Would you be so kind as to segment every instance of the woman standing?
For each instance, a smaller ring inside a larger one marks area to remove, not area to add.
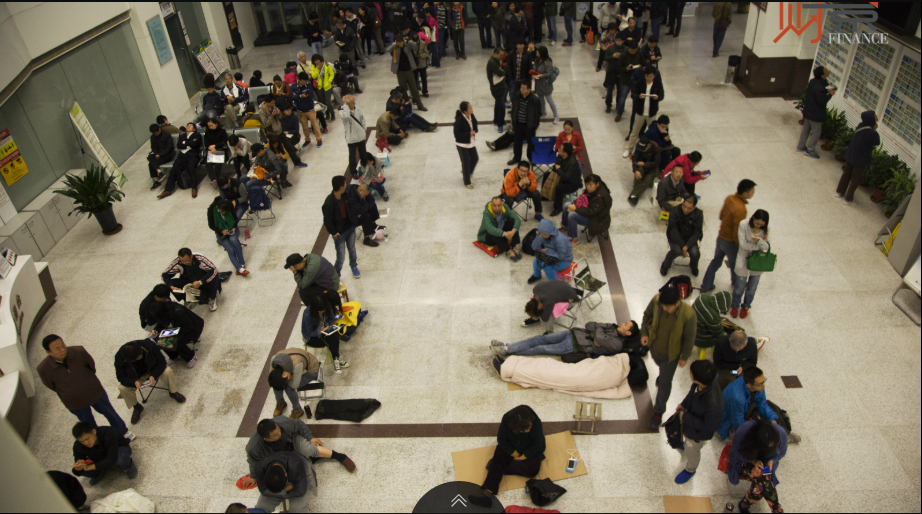
[[[225,200],[219,196],[214,199],[207,212],[208,227],[215,232],[218,243],[225,249],[237,275],[245,276],[249,275],[242,252],[242,248],[239,239],[238,224],[239,220],[236,215],[233,204],[230,200]]]
[[[568,142],[572,144],[578,160],[579,162],[581,173],[583,168],[582,159],[582,154],[585,147],[580,133],[574,130],[574,125],[570,120],[564,122],[564,131],[557,136],[554,148],[554,152],[559,152],[562,144]]]
[[[479,159],[476,147],[475,136],[478,130],[477,118],[473,114],[473,107],[469,102],[465,101],[460,104],[460,108],[456,113],[453,130],[459,155],[461,160],[464,185],[469,189],[473,189],[470,176],[472,175]]]
[[[206,129],[203,138],[203,144],[207,150],[206,169],[213,188],[217,189],[217,185],[216,180],[221,174],[223,164],[227,162],[229,153],[227,145],[228,137],[226,132],[215,119],[208,119],[206,122]],[[219,162],[211,162],[213,160]]]
[[[836,196],[843,199],[846,205],[853,204],[854,192],[860,184],[866,166],[870,165],[874,148],[880,145],[881,141],[877,129],[877,117],[875,111],[866,111],[861,114],[862,122],[856,127],[855,132],[847,148],[845,155],[846,163],[836,191]]]
[[[326,329],[334,325],[336,320],[333,309],[324,296],[317,295],[312,298],[310,304],[303,313],[301,331],[304,344],[313,348],[328,348],[333,360],[334,371],[338,374],[342,373],[342,369],[351,366],[341,356],[339,351],[340,341],[339,331],[328,335],[322,334]]]
[[[759,208],[748,221],[744,220],[740,223],[738,232],[739,244],[739,251],[736,262],[730,315],[734,318],[738,316],[745,319],[748,315],[759,283],[761,272],[749,271],[747,264],[747,259],[750,253],[757,251],[769,251],[768,234],[769,213]],[[742,300],[742,309],[740,309]]]
[[[537,58],[535,62],[534,75],[536,81],[535,92],[540,100],[542,109],[542,118],[547,115],[545,101],[550,104],[554,117],[553,124],[559,124],[559,119],[556,107],[552,97],[553,89],[553,85],[550,79],[551,74],[554,69],[553,60],[549,57],[547,47],[542,46],[537,49]]]
[[[761,499],[764,499],[773,513],[782,513],[783,509],[778,501],[777,487],[779,483],[777,472],[780,461],[786,454],[788,435],[784,429],[777,424],[763,420],[746,422],[736,431],[731,448],[729,458],[728,478],[731,484],[736,485],[743,479],[752,483],[747,493],[738,505],[740,514],[748,513],[751,507]]]

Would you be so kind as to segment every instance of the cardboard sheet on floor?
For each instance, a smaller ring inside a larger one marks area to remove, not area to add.
[[[574,473],[567,473],[566,468],[570,454],[568,450],[577,449],[573,435],[568,431],[546,436],[546,444],[545,459],[541,465],[537,479],[549,478],[554,482],[588,474],[580,453],[574,452],[580,459]],[[496,446],[486,447],[456,452],[452,453],[456,481],[464,481],[482,485],[487,475],[486,465],[493,456]],[[511,490],[524,488],[528,478],[516,476],[504,476],[499,487],[499,491]]]
[[[526,388],[519,385],[511,382],[507,382],[507,386],[509,391],[516,391],[530,389],[535,389],[533,388]]]
[[[665,513],[707,513],[709,514],[714,512],[712,504],[711,498],[707,497],[671,496],[664,496]]]

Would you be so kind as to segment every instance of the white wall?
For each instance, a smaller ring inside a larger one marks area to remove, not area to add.
[[[253,43],[258,36],[257,33],[256,23],[253,15],[253,11],[250,2],[234,2],[234,6],[242,41],[244,47],[239,56],[241,59],[255,48]],[[245,76],[245,81],[249,78]]]
[[[773,41],[782,30],[779,26],[779,18],[782,5],[785,9],[785,21],[787,17],[786,9],[789,3],[775,2],[768,2],[767,12],[762,12],[755,6],[750,7],[749,22],[754,28],[754,34],[749,33],[751,29],[747,24],[746,42],[753,41],[751,48],[755,54],[762,58],[781,57],[795,57],[799,59],[812,59],[816,52],[819,42],[815,43],[810,42],[817,37],[816,21],[799,36],[790,29],[777,43]],[[802,25],[808,21],[811,15],[815,15],[817,11],[804,9],[801,11]],[[794,13],[795,17],[797,12],[795,7]]]
[[[149,31],[146,22],[155,16],[160,16],[163,24],[158,2],[131,2],[131,27],[159,107],[160,113],[164,115],[174,123],[180,122],[179,117],[189,109],[190,104],[179,69],[176,56],[171,47],[172,59],[161,67],[161,65]],[[164,24],[164,31],[168,42],[169,37]]]
[[[0,66],[0,90],[12,82],[15,78],[27,65],[31,60],[28,50],[23,42],[15,22],[5,2],[0,4],[0,48],[3,48],[3,66]]]
[[[222,2],[202,2],[201,4],[208,32],[213,45],[225,62],[230,65],[225,49],[233,44],[231,37]]]

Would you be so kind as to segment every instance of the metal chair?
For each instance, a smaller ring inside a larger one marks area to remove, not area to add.
[[[557,156],[554,150],[554,145],[556,141],[556,137],[532,137],[534,148],[531,160],[535,171],[542,171],[542,176],[553,170]]]
[[[534,210],[534,206],[531,198],[527,196],[523,201],[517,202],[512,197],[512,209],[518,213],[520,212],[515,209],[520,206],[524,204],[526,207],[525,213],[523,217],[523,221],[528,221],[528,215],[529,209]],[[507,175],[512,169],[505,169],[503,172],[503,181]]]
[[[585,258],[578,261],[574,271],[580,267],[580,262],[582,265],[582,270],[577,273],[572,278],[574,286],[581,294],[578,306],[582,306],[584,302],[592,311],[602,303],[601,288],[607,284],[593,277],[588,261]],[[594,295],[599,298],[594,302],[591,299]]]
[[[323,397],[325,387],[323,379],[323,367],[321,366],[318,371],[318,378],[304,386],[298,388],[297,391],[299,399],[303,401]]]
[[[153,393],[155,389],[163,390],[169,392],[168,388],[158,387],[156,383],[153,387],[143,387],[139,389],[135,389],[141,398],[141,404],[147,404],[148,400]],[[144,389],[150,389],[146,397],[144,394]]]

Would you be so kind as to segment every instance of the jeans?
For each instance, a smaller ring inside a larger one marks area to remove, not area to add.
[[[382,198],[388,196],[387,192],[382,182],[372,182],[368,184],[371,190],[376,191]]]
[[[533,277],[540,277],[542,268],[543,269],[548,280],[558,280],[558,272],[564,271],[571,265],[572,261],[559,262],[557,265],[551,266],[546,265],[541,261],[535,258],[533,262]]]
[[[664,356],[651,351],[650,354],[656,364],[659,368],[659,375],[656,381],[657,391],[654,408],[654,413],[662,415],[666,412],[666,406],[670,396],[673,383],[674,376],[678,366],[678,359],[673,361],[668,361],[668,356]]]
[[[131,457],[132,453],[130,446],[118,447],[117,454],[118,454],[116,464],[121,470],[127,472],[133,465],[133,461]],[[92,478],[98,478],[104,476],[107,471],[112,468],[110,468],[103,470],[84,471],[83,475]]]
[[[495,47],[504,47],[504,38],[505,36],[503,30],[494,28],[495,42]]]
[[[298,393],[295,389],[287,385],[283,390],[273,390],[277,403],[284,403],[284,396],[287,396],[291,404],[293,412],[301,411],[302,408],[299,402]],[[320,373],[308,373],[304,372],[301,377],[299,388],[304,387],[312,381],[317,379]]]
[[[565,29],[567,34],[565,41],[566,42],[571,44],[573,40],[572,36],[573,32],[573,17],[565,15],[564,18],[565,25]]]
[[[717,55],[724,39],[727,29],[720,26],[720,22],[715,22],[713,32],[713,55]]]
[[[482,18],[478,18],[478,26],[480,41],[482,48],[486,49],[492,47],[492,39],[491,20],[486,17]]]
[[[530,338],[507,346],[507,353],[511,355],[531,356],[540,355],[565,355],[573,352],[573,345],[569,331],[564,331],[554,334],[535,336]]]
[[[338,275],[342,275],[341,271],[345,258],[346,249],[348,250],[350,261],[350,268],[357,268],[357,256],[355,246],[355,227],[351,227],[338,235],[334,242],[336,253],[336,259],[334,267]]]
[[[735,266],[739,248],[737,244],[718,237],[716,242],[715,253],[714,257],[707,269],[701,285],[701,290],[706,291],[714,287],[715,274],[723,264],[725,256],[730,263],[731,275],[731,282],[735,277],[733,270]]]
[[[561,221],[563,225],[567,227],[568,235],[570,239],[574,239],[578,237],[578,226],[588,226],[589,220],[588,218],[575,212],[568,212],[565,205],[564,208]]]
[[[817,143],[820,138],[822,129],[823,122],[819,121],[814,121],[805,119],[797,146],[797,151],[808,151],[811,153],[816,153],[815,148]]]
[[[446,28],[439,28],[438,40],[439,52],[441,57],[447,57],[446,49],[446,45],[448,38],[449,30]]]
[[[473,174],[479,160],[479,156],[476,147],[472,148],[467,148],[456,146],[461,160],[463,180],[465,185],[470,185],[471,181],[470,176]]]
[[[245,260],[242,254],[242,248],[239,239],[239,230],[225,237],[218,237],[217,240],[226,251],[233,267],[236,271],[240,271],[245,265]]]
[[[235,208],[235,215],[238,220],[242,219],[242,218],[248,210],[249,206],[248,202],[238,202]]]
[[[426,120],[417,114],[413,113],[403,119],[407,122],[417,128],[424,131],[428,129],[431,124]]]
[[[116,429],[121,436],[128,431],[127,426],[114,409],[110,402],[106,393],[103,393],[101,397],[92,406],[82,409],[69,411],[81,421],[89,422],[93,427],[98,427],[91,409],[103,415],[108,421],[110,426]]]
[[[318,41],[318,42],[311,43],[310,48],[311,46],[311,49],[312,55],[323,55],[322,46],[322,41]],[[312,56],[308,56],[308,58],[312,57]]]
[[[243,174],[244,177],[249,170],[251,165],[251,161],[248,155],[242,156],[234,156],[233,159],[235,170],[236,175],[239,180]]]
[[[505,124],[505,103],[506,89],[501,89],[491,90],[494,100],[494,105],[493,124],[501,129]]]
[[[546,19],[548,27],[548,38],[552,41],[556,42],[557,38],[556,21],[556,16],[546,16]]]
[[[747,277],[736,275],[733,278],[733,289],[731,307],[736,308],[742,307],[749,310],[757,290],[761,275],[750,275]]]
[[[659,37],[660,33],[660,29],[661,21],[660,19],[651,19],[651,27],[652,35],[658,37]]]
[[[542,117],[546,117],[547,112],[546,109],[545,99],[546,99],[551,108],[554,118],[558,117],[556,106],[553,100],[552,94],[548,94],[546,95],[538,95],[539,100],[541,101],[542,113]]]
[[[682,247],[675,243],[670,242],[670,250],[667,254],[663,263],[662,264],[662,268],[668,270],[672,265],[675,259],[682,255]],[[700,251],[699,247],[696,243],[688,248],[688,255],[690,259],[690,266],[693,271],[697,271],[700,258]]]
[[[616,114],[622,115],[624,112],[626,100],[630,92],[630,85],[618,84],[618,91],[616,107]]]

